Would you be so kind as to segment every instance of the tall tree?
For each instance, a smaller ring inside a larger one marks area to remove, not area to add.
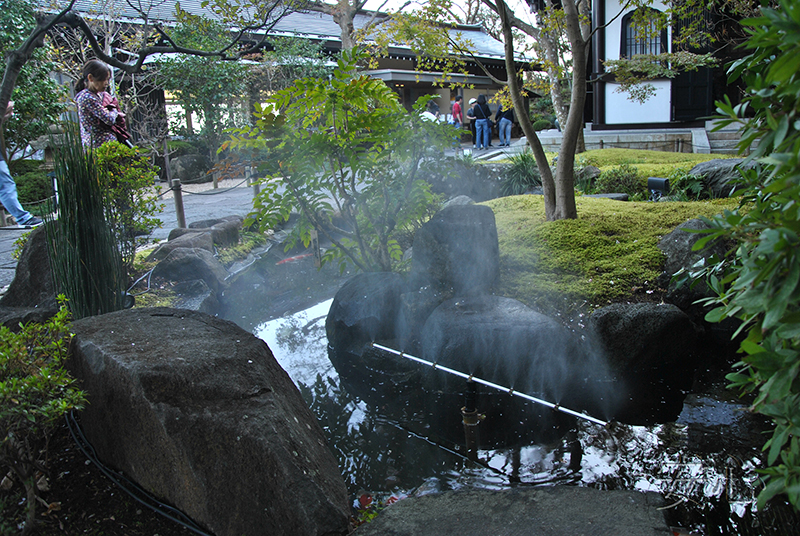
[[[135,40],[128,44],[131,48],[123,58],[106,50],[97,39],[93,30],[81,14],[75,10],[76,0],[69,0],[60,4],[54,11],[36,13],[36,23],[24,41],[18,47],[6,53],[6,65],[0,89],[0,109],[5,109],[25,65],[33,56],[36,51],[44,46],[47,35],[57,27],[73,28],[82,33],[96,57],[113,67],[129,74],[142,72],[146,58],[154,54],[179,53],[204,57],[216,57],[223,60],[234,61],[260,50],[266,42],[268,33],[282,17],[296,9],[296,3],[290,0],[204,0],[203,5],[218,18],[219,23],[234,29],[226,43],[215,50],[201,50],[180,44],[172,39],[170,27],[152,16],[152,3],[127,2],[127,7],[135,11],[140,29]],[[0,150],[5,151],[5,142],[3,138],[4,122],[0,117]]]

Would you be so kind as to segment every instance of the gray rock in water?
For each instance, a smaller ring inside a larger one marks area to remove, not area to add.
[[[400,274],[385,272],[368,272],[359,274],[348,280],[337,293],[329,311],[326,321],[326,331],[329,342],[340,349],[360,353],[360,349],[367,343],[381,339],[394,338],[400,304],[400,297],[404,289],[404,283]]]
[[[511,298],[484,295],[479,297],[459,298],[446,301],[430,315],[422,331],[422,357],[427,360],[554,402],[560,403],[573,409],[584,409],[597,416],[609,414],[611,391],[605,387],[610,377],[599,354],[588,353],[576,335],[554,320]],[[440,374],[435,387],[447,389],[451,379]]]
[[[690,170],[688,174],[703,177],[705,186],[712,198],[718,198],[729,197],[736,191],[745,186],[734,182],[741,177],[738,167],[739,168],[744,159],[716,159],[699,163]],[[747,167],[752,167],[755,165],[751,162]]]
[[[152,273],[153,277],[159,277],[173,281],[188,281],[202,279],[212,290],[217,291],[223,286],[228,272],[217,259],[207,250],[196,248],[178,248],[171,251],[166,258],[156,265]]]
[[[481,205],[465,205],[463,206],[451,206],[442,210],[416,232],[413,245],[412,276],[414,286],[423,286],[429,283],[442,288],[452,288],[456,295],[476,294],[487,292],[494,288],[499,277],[499,251],[497,231],[493,212],[489,207]]]
[[[170,159],[170,175],[172,179],[180,179],[182,184],[206,183],[212,181],[212,177],[207,171],[212,167],[211,163],[207,157],[199,154],[189,154]]]
[[[662,422],[675,419],[680,412],[685,391],[691,387],[695,370],[701,363],[699,330],[687,315],[674,305],[641,303],[637,304],[614,304],[595,310],[589,318],[588,327],[596,342],[603,350],[607,358],[611,372],[615,375],[623,391],[625,401],[616,418],[621,421],[633,424]]]
[[[82,426],[101,460],[131,477],[148,491],[171,503],[218,536],[236,536],[265,533],[289,536],[347,534],[349,507],[346,487],[321,430],[288,375],[278,365],[265,343],[229,322],[200,313],[173,309],[137,309],[88,318],[73,323],[75,352],[70,367],[88,393],[90,403],[81,414]]]

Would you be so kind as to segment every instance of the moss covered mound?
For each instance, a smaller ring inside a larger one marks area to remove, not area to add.
[[[579,219],[546,222],[544,216],[544,202],[541,196],[526,195],[501,198],[484,203],[494,210],[498,229],[501,273],[498,293],[521,301],[547,314],[573,316],[616,301],[657,299],[660,291],[654,287],[654,279],[662,272],[664,257],[657,245],[660,238],[688,220],[700,215],[712,216],[736,205],[736,200],[727,199],[704,202],[671,203],[623,202],[585,197],[576,197]]]

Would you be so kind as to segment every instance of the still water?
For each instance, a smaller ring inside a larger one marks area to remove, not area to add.
[[[567,439],[509,449],[479,450],[477,462],[466,459],[464,445],[438,437],[423,415],[409,415],[383,407],[371,407],[348,393],[328,357],[325,318],[333,300],[327,300],[303,311],[256,325],[252,332],[266,342],[299,389],[325,431],[355,503],[366,494],[382,502],[443,490],[466,488],[500,489],[511,486],[563,483],[607,489],[631,489],[660,492],[667,498],[667,520],[700,534],[795,534],[796,517],[780,508],[754,514],[758,480],[757,468],[761,467],[760,442],[753,443],[746,437],[751,427],[744,405],[729,395],[688,396],[678,422],[646,427],[613,423],[605,428],[583,421],[577,423],[576,436],[581,452],[570,451]],[[572,471],[569,461],[580,454],[580,468]],[[460,408],[454,407],[453,418],[460,421]]]

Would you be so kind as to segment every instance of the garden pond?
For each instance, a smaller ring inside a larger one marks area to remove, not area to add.
[[[476,459],[468,459],[464,443],[440,435],[437,426],[427,422],[425,415],[392,406],[391,400],[377,408],[350,394],[329,358],[325,322],[336,289],[348,276],[340,273],[326,282],[306,258],[288,263],[268,262],[270,272],[284,270],[301,280],[300,291],[279,287],[272,290],[281,305],[276,309],[250,280],[245,286],[255,290],[234,306],[228,306],[224,315],[265,341],[298,388],[324,430],[350,492],[355,510],[391,503],[408,496],[466,488],[501,489],[516,486],[565,484],[610,489],[629,489],[661,492],[666,500],[665,512],[669,525],[680,526],[694,534],[795,534],[800,519],[785,503],[775,502],[763,511],[757,511],[755,499],[759,485],[757,469],[763,465],[761,449],[766,423],[746,411],[746,405],[724,387],[724,371],[707,371],[698,392],[688,395],[678,420],[646,427],[612,423],[605,427],[578,420],[573,430],[558,439],[506,448],[480,449]],[[461,421],[460,407],[453,407],[453,420]],[[302,294],[300,301],[287,297]]]

